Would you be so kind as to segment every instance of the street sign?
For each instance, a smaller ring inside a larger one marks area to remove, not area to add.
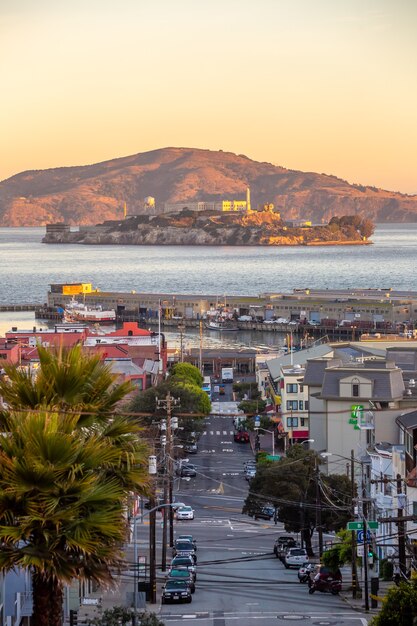
[[[351,521],[347,523],[347,530],[363,530],[363,522],[359,521]]]
[[[358,545],[357,546],[357,556],[359,557],[363,557],[364,555],[364,545],[362,544]]]
[[[377,521],[368,521],[367,524],[368,528],[371,529],[375,530],[379,528],[379,522]]]
[[[357,533],[357,543],[359,544],[363,544],[364,542],[364,530],[358,530]],[[370,542],[371,538],[371,534],[369,530],[367,530],[367,542]]]
[[[266,456],[266,460],[273,461],[277,461],[281,460],[281,456],[279,455],[273,455],[271,454]]]
[[[257,414],[254,418],[254,426],[255,428],[259,428],[260,426],[260,416],[258,415]]]

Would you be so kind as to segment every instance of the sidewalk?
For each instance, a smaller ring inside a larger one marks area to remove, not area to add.
[[[360,612],[365,612],[364,584],[362,579],[360,582],[360,592],[356,598],[352,598],[352,590],[347,588],[344,584],[344,590],[340,594],[340,596],[344,601],[347,604],[353,609]],[[368,584],[369,611],[368,614],[375,615],[380,611],[383,598],[394,583],[391,581],[387,581],[379,580],[379,588],[376,596],[377,604],[377,608],[372,608],[371,583],[371,579],[369,579]],[[346,570],[346,568],[342,568],[342,574],[345,581],[350,580],[350,576],[351,572]]]

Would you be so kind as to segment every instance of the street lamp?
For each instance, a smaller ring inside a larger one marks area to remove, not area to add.
[[[164,508],[171,507],[175,506],[175,503],[166,503],[154,507],[140,515],[135,514],[133,518],[133,533],[134,555],[134,616],[133,625],[135,626],[137,617],[138,605],[138,574],[137,570],[138,566],[138,549],[137,526],[137,520],[149,515],[154,519],[154,513],[158,510]],[[152,550],[152,545],[150,545],[150,585],[151,599],[152,603],[156,603],[156,588],[155,584],[156,580],[155,573],[155,554]],[[152,527],[152,519],[150,525]]]

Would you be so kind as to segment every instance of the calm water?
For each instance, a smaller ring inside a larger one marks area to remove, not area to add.
[[[0,304],[45,302],[50,283],[73,282],[89,282],[104,291],[124,291],[205,294],[259,294],[265,292],[290,291],[294,288],[376,287],[417,290],[417,224],[379,225],[373,237],[374,244],[370,246],[263,248],[229,247],[187,247],[46,245],[41,243],[45,228],[0,228]],[[225,334],[210,333],[210,344],[252,345],[257,344],[271,345],[277,342],[276,333],[256,333],[256,341],[251,333]],[[0,313],[0,333],[9,328],[13,323],[21,328],[32,325],[33,317],[27,313]],[[189,339],[194,346],[197,338],[190,332]]]
[[[294,288],[379,287],[417,290],[417,224],[380,225],[373,236],[374,244],[370,246],[264,248],[229,247],[186,247],[50,245],[40,244],[45,228],[0,229],[0,304],[33,302],[44,303],[50,283],[89,281],[102,290],[174,293],[235,294],[257,294],[265,292],[290,291]]]

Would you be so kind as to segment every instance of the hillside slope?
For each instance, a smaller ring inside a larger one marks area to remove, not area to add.
[[[333,176],[289,170],[267,163],[256,162],[244,156],[225,152],[183,148],[166,148],[91,165],[24,172],[0,182],[0,226],[39,226],[51,222],[63,221],[72,225],[83,224],[87,225],[122,217],[124,201],[130,215],[142,212],[143,199],[149,195],[155,197],[157,206],[167,202],[230,199],[245,199],[246,187],[250,187],[253,207],[272,201],[285,219],[305,218],[316,222],[327,221],[334,215],[359,214],[376,222],[417,222],[417,197],[348,183]]]

